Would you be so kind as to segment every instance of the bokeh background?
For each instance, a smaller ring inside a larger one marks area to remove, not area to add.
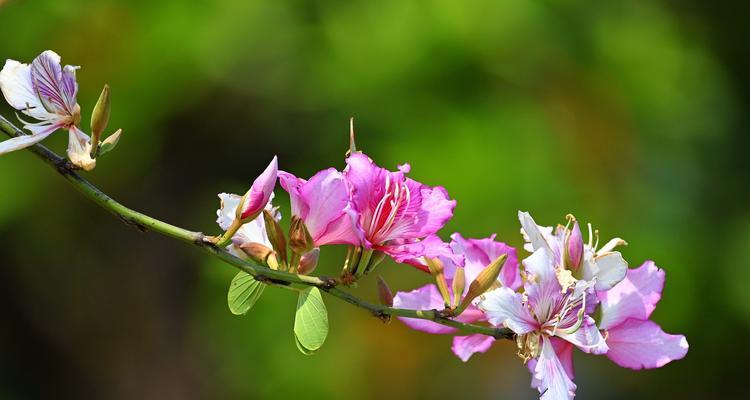
[[[605,358],[576,354],[578,398],[742,398],[750,330],[750,232],[748,134],[750,115],[749,7],[746,2],[658,1],[408,1],[72,0],[0,1],[0,57],[29,61],[48,47],[61,53],[64,62],[79,66],[80,100],[86,121],[104,83],[111,84],[113,97],[112,127],[125,129],[121,145],[86,176],[125,205],[188,228],[214,234],[219,191],[242,192],[276,153],[284,169],[305,176],[327,166],[343,167],[350,115],[356,118],[358,145],[385,167],[408,161],[417,180],[444,185],[458,202],[455,217],[443,231],[477,238],[494,233],[511,245],[522,244],[515,212],[528,209],[541,222],[552,226],[570,212],[599,228],[604,238],[620,236],[631,244],[622,251],[633,267],[650,258],[667,271],[667,286],[654,318],[667,331],[687,334],[691,347],[687,358],[661,369],[635,372],[618,368]],[[289,292],[269,288],[247,317],[232,316],[226,307],[226,290],[235,270],[184,244],[129,228],[85,199],[32,154],[20,152],[0,157],[0,399],[57,398],[166,399],[238,398],[265,399],[536,398],[512,343],[505,342],[463,364],[449,350],[450,338],[413,332],[396,321],[389,325],[328,296],[331,332],[324,348],[313,357],[302,356],[293,344],[292,327],[296,299]],[[396,289],[407,290],[427,282],[427,277],[406,266],[385,263],[376,270]],[[319,274],[340,272],[342,249],[325,250]],[[373,277],[355,289],[358,295],[375,300]],[[66,134],[56,134],[45,143],[59,152],[65,151]],[[279,190],[277,198],[283,210],[289,199]],[[9,119],[14,113],[3,103],[0,112]]]

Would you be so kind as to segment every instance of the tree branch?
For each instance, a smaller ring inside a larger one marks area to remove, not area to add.
[[[191,231],[159,220],[126,207],[113,199],[78,174],[71,163],[39,143],[27,149],[53,168],[85,196],[127,224],[143,231],[152,231],[196,246],[215,257],[251,275],[257,279],[277,286],[294,284],[317,287],[331,295],[367,311],[383,320],[388,320],[393,316],[430,320],[436,323],[456,328],[459,332],[483,334],[497,338],[513,339],[514,334],[510,330],[474,324],[462,323],[446,317],[439,310],[412,310],[389,307],[370,303],[336,287],[338,282],[334,279],[295,274],[276,270],[241,259],[220,248],[204,240],[204,233]],[[6,119],[0,115],[0,130],[10,137],[25,135],[22,131]]]

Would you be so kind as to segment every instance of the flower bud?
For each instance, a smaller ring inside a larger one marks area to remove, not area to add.
[[[452,307],[455,308],[457,307],[459,303],[465,288],[465,270],[461,267],[457,267],[454,275],[452,284],[453,296],[453,302]]]
[[[119,129],[111,135],[100,144],[99,149],[98,155],[102,155],[107,153],[112,150],[116,147],[119,141],[123,129]]]
[[[378,295],[381,303],[389,307],[393,307],[393,295],[391,290],[388,285],[382,277],[378,276],[377,280],[378,288]]]
[[[443,298],[446,308],[449,308],[451,303],[450,299],[450,295],[446,279],[444,275],[444,267],[442,263],[439,259],[435,258],[425,258],[429,270],[432,276],[435,278],[438,289],[440,293]]]
[[[263,214],[266,231],[273,248],[277,255],[279,263],[286,268],[287,262],[287,245],[286,240],[277,219],[268,210],[264,210]]]
[[[274,157],[263,173],[257,177],[248,191],[243,197],[239,207],[237,209],[237,220],[248,221],[255,219],[264,209],[270,200],[274,188],[276,184],[278,169],[278,164],[277,157]]]
[[[298,274],[306,275],[314,271],[318,263],[320,252],[320,248],[315,248],[310,251],[306,253],[301,257],[298,268]]]
[[[99,140],[103,131],[105,130],[109,122],[111,109],[110,96],[110,91],[109,86],[105,84],[98,100],[93,110],[91,119],[92,139],[92,144],[95,148],[99,144]]]
[[[577,270],[580,266],[583,258],[584,246],[582,235],[578,222],[574,220],[574,224],[570,232],[566,234],[566,238],[564,248],[565,262],[570,269]]]
[[[495,284],[507,258],[507,254],[503,254],[482,270],[474,281],[470,284],[468,292],[460,304],[455,314],[458,315],[470,305],[474,298],[483,294]]]
[[[249,242],[241,244],[239,247],[242,251],[254,261],[262,265],[269,266],[268,259],[274,255],[274,251],[266,246],[262,244],[254,242]]]
[[[313,239],[308,230],[303,220],[296,216],[292,216],[289,234],[289,245],[292,250],[293,251],[298,254],[305,254],[312,250],[314,246]]]

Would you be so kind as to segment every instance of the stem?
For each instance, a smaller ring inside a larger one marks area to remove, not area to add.
[[[237,257],[210,242],[203,233],[190,231],[162,221],[128,208],[114,200],[75,172],[75,167],[70,163],[39,143],[27,149],[53,168],[85,196],[127,224],[145,232],[152,231],[196,246],[215,257],[251,275],[257,279],[273,286],[287,286],[294,284],[317,287],[333,296],[365,310],[382,319],[396,316],[430,320],[436,323],[453,327],[462,332],[483,334],[497,338],[513,339],[514,334],[511,330],[481,325],[462,323],[448,318],[436,310],[413,310],[394,308],[370,303],[336,287],[337,281],[333,279],[302,275],[272,269]],[[24,135],[22,131],[0,115],[0,130],[11,138]]]

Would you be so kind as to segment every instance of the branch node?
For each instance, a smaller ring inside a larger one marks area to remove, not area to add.
[[[320,279],[324,282],[323,284],[323,288],[326,289],[331,289],[335,287],[339,284],[339,282],[336,278],[323,276],[320,276],[319,279]]]

